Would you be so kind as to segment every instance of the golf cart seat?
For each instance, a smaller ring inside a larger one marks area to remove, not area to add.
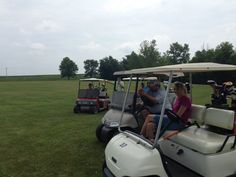
[[[223,152],[230,151],[233,146],[234,146],[235,140],[235,136],[228,136],[227,134],[219,132],[214,132],[209,129],[209,125],[211,128],[211,126],[216,127],[222,130],[229,131],[233,129],[234,121],[234,111],[218,109],[216,108],[207,108],[205,114],[204,119],[204,123],[205,125],[199,128],[196,126],[192,126],[179,133],[175,136],[171,138],[171,141],[176,142],[176,143],[203,154],[213,154],[219,152]]]
[[[100,91],[99,94],[99,98],[103,99],[104,98],[108,98],[107,93],[107,91]]]
[[[122,91],[114,91],[112,96],[112,100],[110,104],[110,108],[116,109],[118,110],[122,110],[123,102],[126,93]],[[129,93],[127,99],[127,101],[125,107],[125,111],[131,111],[131,108],[133,100],[133,94]]]
[[[199,125],[203,125],[204,121],[203,119],[205,115],[206,110],[206,106],[200,105],[192,104],[190,117],[189,121],[191,122],[195,122],[196,121]]]

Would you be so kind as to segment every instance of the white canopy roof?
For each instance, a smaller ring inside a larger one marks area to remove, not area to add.
[[[95,82],[102,82],[113,83],[113,81],[103,79],[95,78],[87,78],[83,79],[80,79],[80,81],[84,81]]]
[[[94,78],[87,78],[83,79],[80,79],[80,81],[106,81],[104,79]]]
[[[132,75],[145,74],[165,74],[165,75],[171,71],[178,75],[182,73],[189,72],[202,72],[221,71],[229,71],[236,70],[236,65],[222,64],[206,62],[204,63],[189,63],[183,64],[169,65],[157,67],[143,68],[130,70],[128,71],[123,71],[124,73],[129,75],[134,74]],[[115,71],[114,75],[119,75],[122,73],[116,72]]]
[[[139,80],[157,80],[157,77],[140,77]],[[125,81],[130,80],[130,78],[129,77],[121,79]],[[132,80],[137,80],[137,77],[132,77]]]
[[[147,69],[150,70],[148,69],[153,69],[151,68],[142,68],[138,69],[134,69],[132,70],[120,71],[114,72],[113,76],[114,75],[121,76],[130,75],[132,74],[133,76],[138,75],[144,75],[144,76],[149,74],[164,75],[169,76],[170,73],[168,72],[164,72],[156,70],[155,70],[156,72],[155,73],[147,71]],[[182,72],[175,72],[174,75],[174,77],[179,77],[184,76],[184,73]],[[156,69],[156,68],[160,68],[158,67],[152,67]],[[143,76],[142,78],[144,78]]]

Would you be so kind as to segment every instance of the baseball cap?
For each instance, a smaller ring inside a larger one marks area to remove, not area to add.
[[[157,86],[160,86],[160,82],[156,80],[152,80],[150,81],[149,82],[149,83]]]

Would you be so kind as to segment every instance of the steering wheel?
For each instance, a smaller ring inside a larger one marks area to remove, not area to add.
[[[142,102],[143,100],[144,105],[150,106],[151,107],[155,105],[155,103],[149,100],[147,97],[141,96]]]
[[[181,119],[176,113],[169,109],[166,109],[165,112],[169,119],[174,122],[180,122],[181,120]]]

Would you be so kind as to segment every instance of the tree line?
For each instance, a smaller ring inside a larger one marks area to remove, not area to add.
[[[158,49],[156,40],[149,41],[145,40],[140,45],[138,52],[133,51],[129,54],[123,57],[121,61],[119,61],[111,56],[105,57],[99,60],[91,59],[84,60],[85,77],[99,77],[104,79],[113,80],[116,78],[112,75],[115,71],[126,70],[149,67],[161,66],[166,65],[186,63],[209,62],[213,62],[225,64],[236,64],[236,51],[232,43],[227,42],[223,42],[218,45],[214,48],[208,49],[203,48],[195,52],[194,56],[190,59],[189,44],[180,44],[177,42],[170,44],[169,48],[166,52],[162,53]],[[216,81],[220,83],[227,80],[235,81],[236,77],[235,72],[216,72],[212,73],[199,73],[193,74],[193,83],[205,83],[207,79],[216,79]],[[63,61],[61,62],[60,69],[62,74],[63,69],[62,65]],[[74,71],[78,71],[77,65],[76,67],[73,67]],[[186,78],[182,78],[181,80],[186,80]],[[68,60],[68,57],[65,58]]]

